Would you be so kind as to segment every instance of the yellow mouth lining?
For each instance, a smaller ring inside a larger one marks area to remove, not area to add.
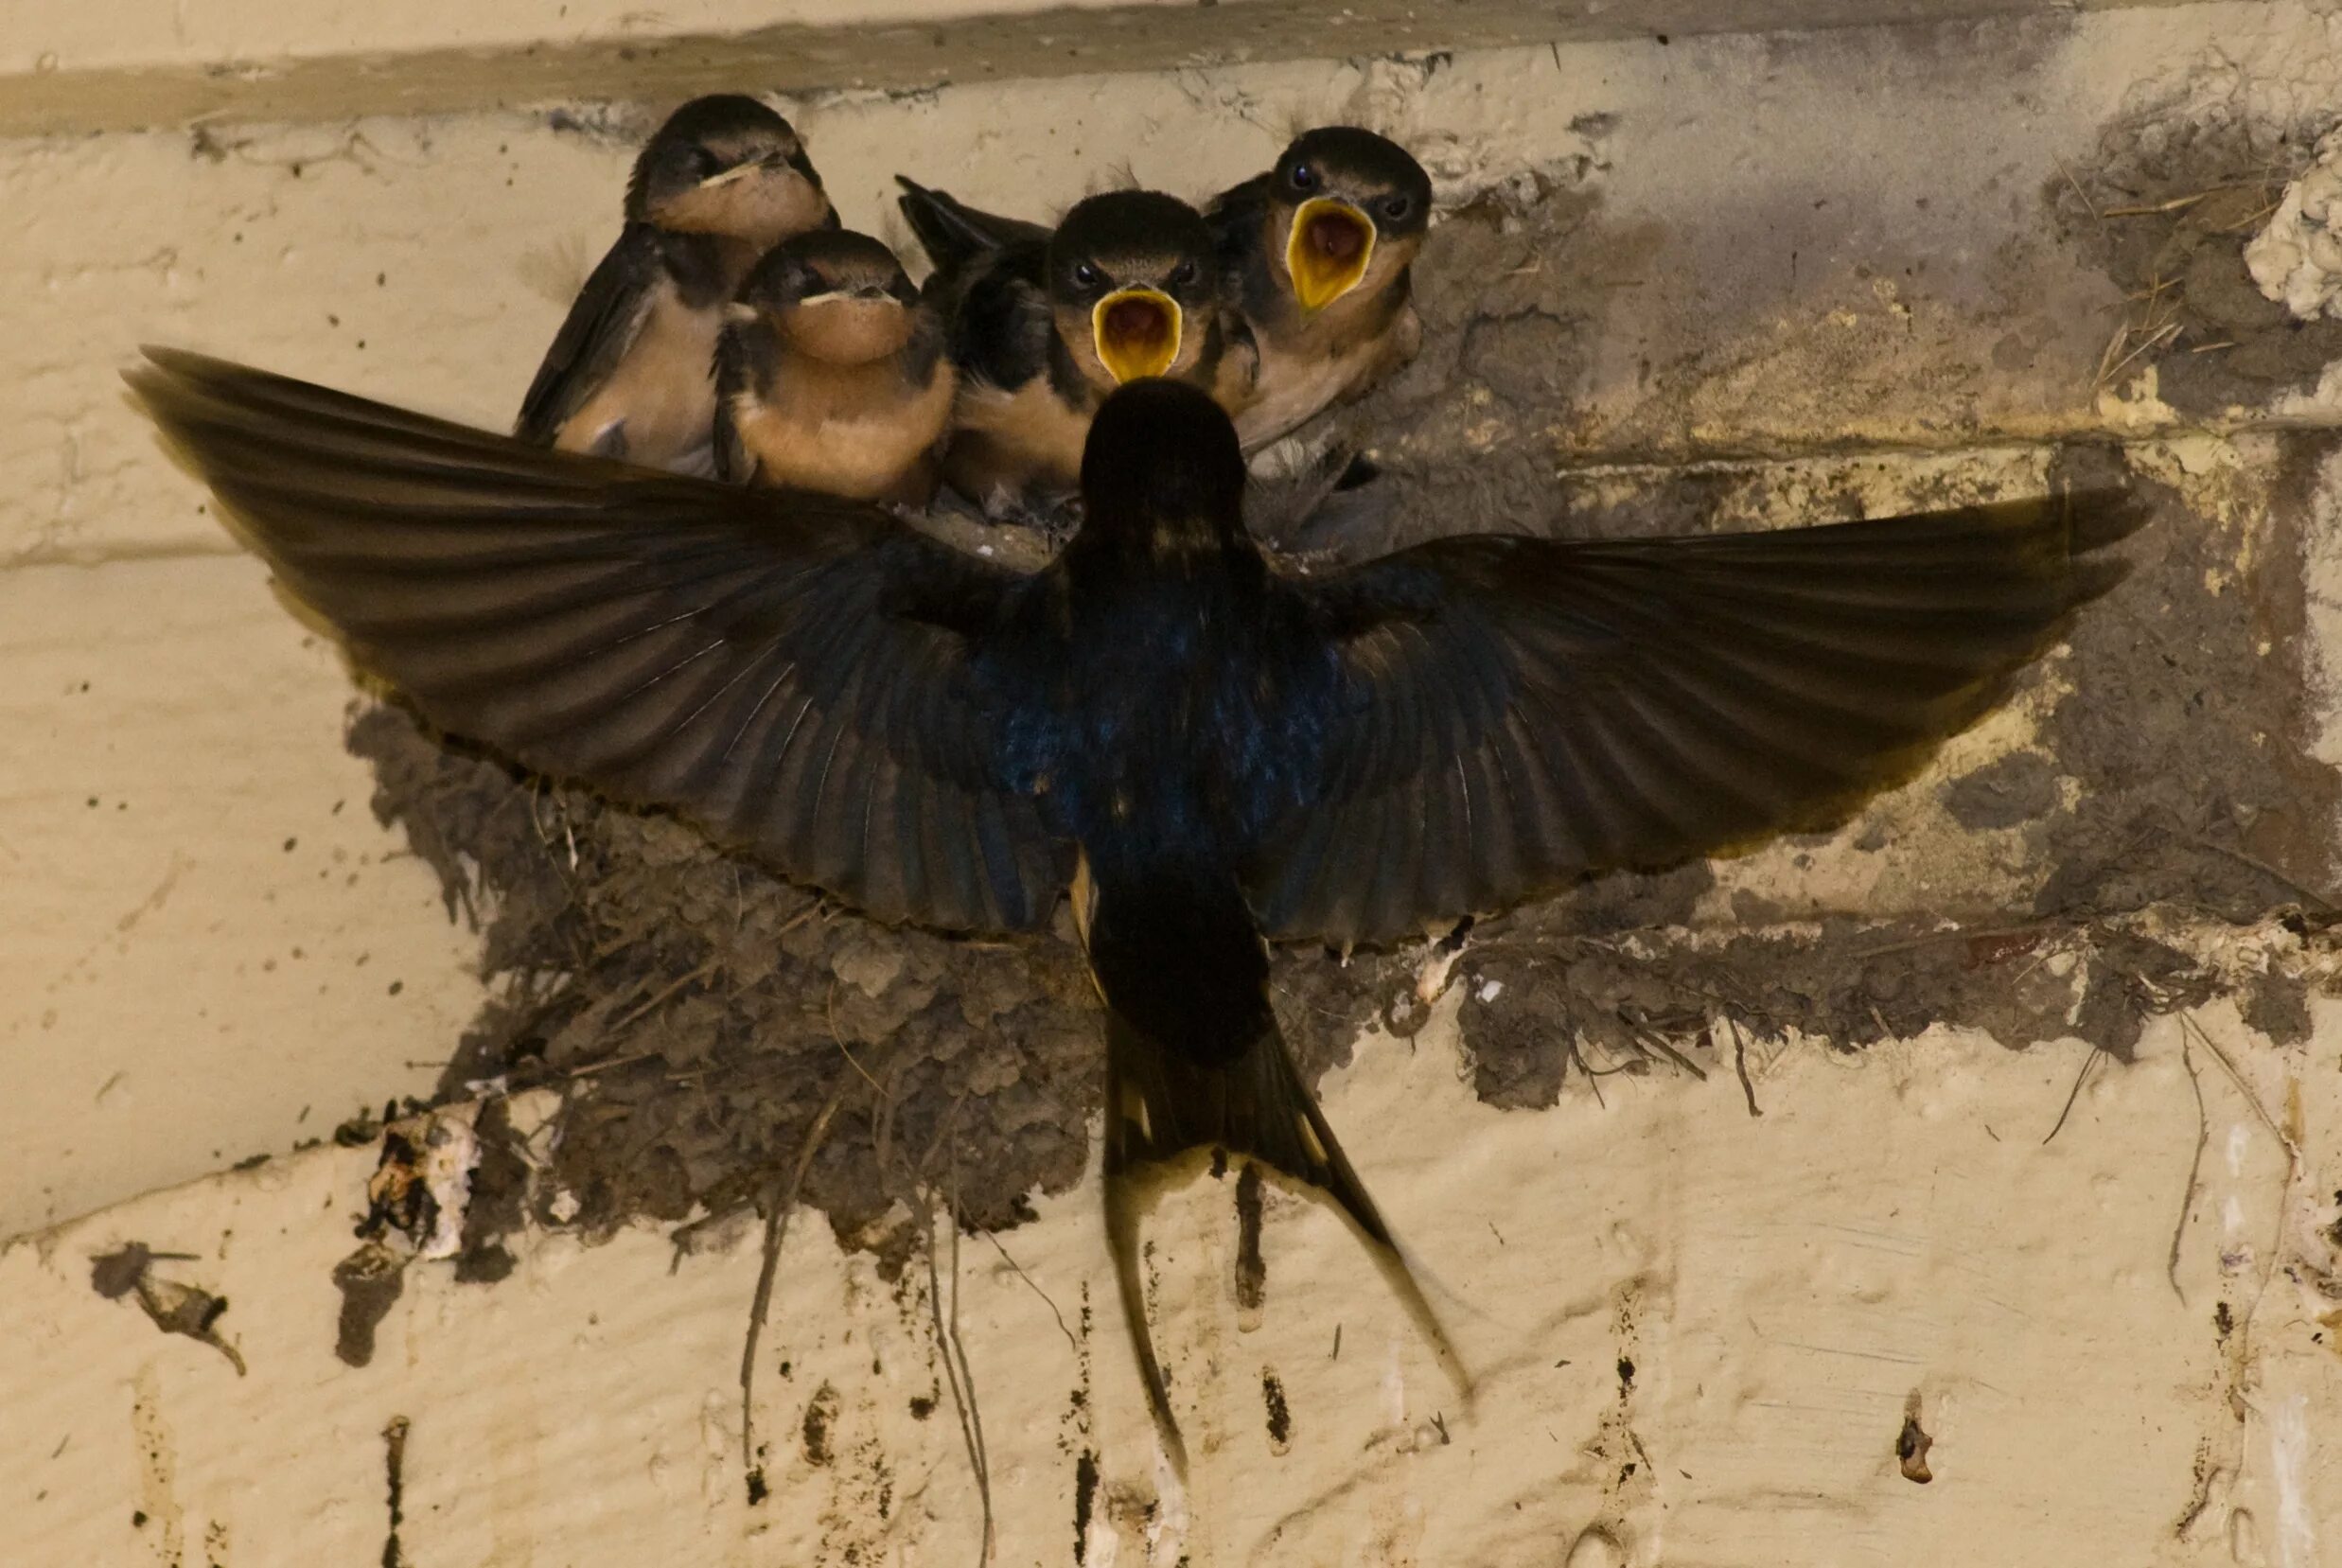
[[[1092,311],[1093,342],[1100,360],[1118,383],[1164,374],[1177,361],[1183,338],[1183,312],[1172,297],[1152,288],[1136,287],[1117,290],[1098,301]],[[1130,326],[1134,319],[1152,314],[1154,328],[1132,333]],[[1152,308],[1143,313],[1120,308],[1141,305]]]
[[[1350,203],[1329,198],[1314,198],[1303,203],[1295,212],[1289,230],[1286,261],[1297,300],[1305,310],[1315,311],[1334,302],[1358,285],[1368,269],[1377,238],[1373,222]],[[1357,241],[1356,255],[1347,257],[1329,255],[1323,248],[1310,241],[1320,225],[1342,225]]]

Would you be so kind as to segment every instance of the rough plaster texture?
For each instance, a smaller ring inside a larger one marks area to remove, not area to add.
[[[2318,1001],[2301,1044],[2275,1047],[2223,1000],[2150,1026],[2128,1065],[2099,1064],[2047,1145],[2087,1052],[1936,1031],[1843,1056],[1815,1038],[1754,1044],[1752,1119],[1727,1050],[1700,1055],[1709,1076],[1571,1077],[1550,1111],[1496,1111],[1458,1081],[1499,1009],[1468,951],[1462,988],[1411,1047],[1371,1036],[1326,1084],[1329,1113],[1451,1308],[1480,1398],[1463,1410],[1323,1207],[1273,1193],[1264,1245],[1273,1283],[1257,1325],[1230,1297],[1236,1230],[1227,1187],[1200,1179],[1158,1222],[1155,1313],[1201,1454],[1191,1492],[1168,1490],[1136,1403],[1086,1183],[998,1241],[961,1241],[960,1330],[983,1417],[1000,1561],[1089,1563],[2223,1562],[2312,1564],[2337,1528],[2333,1278],[2342,1022]],[[431,885],[360,809],[369,782],[338,747],[346,679],[268,597],[121,402],[112,373],[138,338],[185,342],[490,423],[507,413],[614,206],[636,115],[467,116],[23,140],[0,149],[1,285],[44,303],[0,343],[0,868],[1,1234],[62,1219],[308,1136],[354,1107],[428,1084],[480,996]],[[1517,258],[1524,308],[1557,321],[1548,361],[1423,367],[1569,401],[1570,417],[1523,422],[1505,396],[1409,437],[1487,451],[1490,481],[1629,498],[1693,467],[1742,519],[1923,492],[1933,472],[2037,471],[2043,440],[2104,432],[2178,491],[2208,531],[2283,507],[2301,528],[2309,633],[2265,650],[2266,676],[2310,692],[2332,762],[2337,560],[2333,477],[2283,492],[2262,425],[2331,423],[2332,387],[2204,379],[2220,353],[2107,351],[2134,308],[2058,205],[2068,181],[2093,225],[2142,144],[2213,126],[2224,156],[2265,168],[2327,128],[2342,70],[2335,22],[2304,7],[2224,6],[1807,37],[1682,39],[1463,55],[1439,65],[1297,63],[792,103],[849,220],[872,224],[898,166],[987,202],[1062,205],[1104,164],[1198,194],[1257,167],[1296,122],[1360,114],[1411,137],[1454,201],[1523,166],[1586,210],[1615,286],[1542,298],[1536,256]],[[658,1233],[520,1238],[515,1275],[485,1287],[416,1264],[368,1367],[335,1361],[335,1288],[373,1152],[323,1150],[126,1204],[0,1252],[0,1455],[13,1538],[28,1561],[927,1562],[974,1559],[978,1507],[917,1265],[892,1282],[809,1222],[792,1227],[760,1372],[771,1498],[745,1502],[733,1379],[756,1248],[736,1231],[676,1266]],[[1731,868],[1694,923],[1733,919],[1742,891],[1795,911],[1911,911],[1940,889],[2022,886],[2026,839],[1984,826],[1932,864],[1777,849]],[[250,1369],[91,1290],[90,1259],[130,1241],[195,1256],[154,1267],[231,1302],[216,1328]],[[2196,931],[2228,988],[2280,960],[2322,985],[2329,959],[2271,923]],[[2029,742],[2022,712],[1964,740],[1946,775]],[[1923,1487],[1895,1457],[1907,1414],[1934,1440]],[[405,1419],[396,1523],[383,1432]],[[1268,1376],[1290,1420],[1272,1437]]]
[[[1813,1042],[1761,1053],[1749,1066],[1759,1119],[1732,1077],[1623,1079],[1539,1115],[1491,1110],[1454,1078],[1453,1028],[1364,1045],[1358,1067],[1328,1080],[1328,1101],[1441,1295],[1480,1393],[1468,1410],[1419,1348],[1344,1228],[1320,1206],[1272,1189],[1263,1228],[1269,1298],[1251,1315],[1233,1305],[1234,1184],[1202,1179],[1163,1209],[1157,1309],[1184,1348],[1195,1482],[1183,1497],[1165,1485],[1116,1320],[1088,1190],[1043,1203],[1038,1222],[957,1251],[958,1322],[985,1433],[1000,1562],[1308,1564],[2314,1563],[2342,1511],[2342,1473],[2324,1456],[2342,1368],[2318,1338],[2333,1303],[2287,1275],[2336,1262],[2323,1190],[2342,1113],[2341,1017],[2298,1054],[2265,1053],[2219,1009],[2156,1027],[2132,1066],[2093,1075],[2058,1128],[2083,1046],[2016,1055],[1980,1037],[1937,1033],[1845,1057]],[[920,1563],[975,1561],[981,1509],[939,1356],[924,1261],[891,1282],[814,1225],[792,1228],[781,1265],[757,1411],[772,1496],[751,1508],[741,1485],[736,1355],[757,1250],[747,1235],[679,1261],[660,1236],[638,1230],[596,1249],[547,1239],[493,1288],[418,1267],[363,1370],[334,1360],[332,1271],[372,1153],[330,1150],[139,1201],[0,1253],[0,1383],[16,1389],[0,1449],[16,1561]],[[230,1301],[215,1329],[251,1368],[91,1292],[91,1260],[131,1242],[192,1256],[152,1267]],[[1907,1479],[1895,1447],[1910,1418],[1930,1438],[1928,1485]],[[394,1520],[383,1432],[408,1423]],[[1286,1406],[1278,1440],[1263,1391],[1273,1378]]]
[[[167,127],[199,118],[339,120],[361,114],[448,114],[580,97],[677,99],[754,79],[776,91],[907,90],[1050,76],[1200,68],[1261,62],[1748,31],[1805,29],[2041,11],[2038,0],[880,0],[839,6],[817,0],[701,0],[648,10],[612,0],[528,0],[485,7],[443,0],[384,8],[341,3],[287,9],[257,0],[182,0],[167,11],[137,0],[109,0],[92,8],[57,8],[0,43],[0,134]],[[2067,9],[2157,0],[2079,0]]]

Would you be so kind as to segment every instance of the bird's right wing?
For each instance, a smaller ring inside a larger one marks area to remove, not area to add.
[[[534,446],[551,447],[562,428],[615,368],[640,333],[651,308],[660,266],[655,231],[647,224],[630,222],[590,275],[546,353],[523,399],[514,434]]]
[[[773,864],[880,917],[958,929],[1023,929],[1045,921],[1062,886],[1060,851],[1030,798],[1001,783],[995,714],[970,668],[970,651],[1028,582],[911,531],[881,509],[803,493],[738,488],[539,448],[257,371],[171,350],[150,350],[132,385],[286,584],[439,725],[540,770],[587,782],[624,802],[672,806]]]
[[[1334,696],[1313,687],[1281,720],[1292,744],[1315,757],[1303,804],[1267,836],[1244,880],[1254,911],[1269,935],[1345,943],[1383,941],[1524,901],[1588,871],[1664,864],[1821,820],[1911,769],[1931,745],[1975,719],[2058,633],[2069,612],[2121,576],[2119,564],[2087,555],[2136,527],[2144,514],[2126,493],[2097,492],[1859,522],[1767,532],[1607,541],[1476,536],[1437,540],[1294,587],[1332,645]]]

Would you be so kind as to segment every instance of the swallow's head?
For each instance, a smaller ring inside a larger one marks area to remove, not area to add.
[[[1184,202],[1154,191],[1117,191],[1090,197],[1071,208],[1050,240],[1048,255],[1048,289],[1058,333],[1091,383],[1103,389],[1145,378],[1183,375],[1201,360],[1218,306],[1219,277],[1211,236],[1201,216]]]
[[[833,222],[831,204],[800,138],[789,122],[759,100],[741,95],[714,95],[691,100],[674,113],[647,143],[635,167],[626,203],[627,217],[672,232],[710,234],[751,242],[761,251],[789,237]]]
[[[1247,473],[1232,421],[1209,395],[1182,381],[1144,377],[1119,387],[1106,397],[1090,425],[1083,458],[1083,533],[1092,545],[1137,544],[1158,558],[1246,541],[1241,508]]]
[[[835,364],[868,363],[902,350],[917,326],[920,297],[891,250],[868,235],[844,230],[816,230],[788,239],[766,254],[744,282],[731,310],[736,320],[767,319],[793,347],[812,358]]]
[[[1369,131],[1335,126],[1309,131],[1286,148],[1270,173],[1271,250],[1282,262],[1294,297],[1304,311],[1312,313],[1355,291],[1369,299],[1404,273],[1421,243],[1430,215],[1431,190],[1428,173],[1402,147]]]

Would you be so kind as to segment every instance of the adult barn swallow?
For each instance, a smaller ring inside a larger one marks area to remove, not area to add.
[[[1328,1190],[1388,1261],[1389,1233],[1294,1067],[1270,1005],[1266,940],[1379,943],[1533,898],[1596,869],[1670,862],[1797,823],[1898,775],[1926,746],[1971,721],[2119,570],[2090,554],[2138,522],[2125,496],[2095,493],[1796,530],[1627,541],[1449,537],[1313,578],[1286,576],[1253,544],[1241,515],[1245,469],[1229,418],[1195,388],[1142,378],[1106,398],[1087,434],[1081,528],[1047,568],[1025,575],[961,553],[868,503],[655,474],[467,429],[263,373],[172,351],[152,351],[132,384],[279,576],[441,727],[626,802],[665,806],[875,917],[969,931],[1039,926],[1067,882],[1106,1021],[1105,1201],[1128,1326],[1167,1453],[1183,1454],[1138,1289],[1138,1178],[1196,1145],[1219,1145]]]
[[[1143,378],[1168,378],[1211,389],[1224,372],[1213,240],[1199,213],[1175,198],[1153,192],[1118,190],[1078,202],[1052,234],[1027,234],[999,246],[970,250],[928,284],[948,320],[947,343],[961,383],[944,476],[962,495],[986,505],[998,498],[1052,497],[1075,490],[1091,417],[1106,396],[1120,384]]]
[[[942,352],[942,328],[889,248],[872,237],[842,230],[819,230],[789,239],[767,254],[744,282],[716,353],[715,457],[719,478],[817,490],[849,498],[923,504],[933,491],[938,458],[949,428],[957,378]]]
[[[820,182],[790,123],[764,104],[742,95],[718,95],[693,99],[675,112],[651,138],[635,165],[625,202],[625,225],[573,303],[524,397],[515,432],[527,442],[696,473],[712,473],[713,361],[726,308],[757,258],[782,239],[837,221]]]
[[[1218,243],[1228,297],[1258,354],[1250,393],[1235,418],[1247,451],[1278,438],[1332,404],[1355,397],[1414,357],[1422,329],[1411,299],[1410,267],[1426,235],[1432,194],[1428,173],[1402,147],[1369,131],[1339,126],[1310,130],[1288,146],[1269,171],[1224,192],[1206,208]]]

